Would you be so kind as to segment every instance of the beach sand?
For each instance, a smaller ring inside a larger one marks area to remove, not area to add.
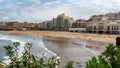
[[[117,36],[120,36],[120,35],[109,35],[101,34],[97,34],[83,33],[78,33],[66,32],[52,31],[0,31],[0,32],[4,33],[15,34],[34,34],[46,36],[57,37],[70,38],[77,38],[82,39],[95,41],[100,42],[110,43],[115,44],[116,40],[115,40]]]

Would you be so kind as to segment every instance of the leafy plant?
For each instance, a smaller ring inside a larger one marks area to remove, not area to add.
[[[110,46],[107,46],[105,51],[100,55],[96,58],[97,57],[92,57],[92,59],[87,62],[86,63],[86,68],[120,68],[120,47],[118,46],[119,47],[114,46],[111,44],[108,45]]]
[[[24,51],[21,57],[19,57],[18,52],[20,44],[19,42],[15,42],[14,42],[12,47],[12,45],[4,46],[5,52],[6,50],[6,55],[9,56],[10,61],[12,61],[7,65],[8,64],[4,64],[5,66],[4,67],[7,68],[56,68],[60,63],[59,59],[58,59],[54,56],[50,58],[47,59],[46,57],[41,57],[40,59],[31,54],[32,44],[30,43],[26,43],[24,49]],[[0,63],[0,68],[4,68],[3,67],[2,63],[1,65]]]
[[[68,61],[66,66],[64,67],[67,68],[73,68],[73,61]]]

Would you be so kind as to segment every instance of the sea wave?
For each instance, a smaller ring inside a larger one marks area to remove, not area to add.
[[[22,37],[18,35],[18,36],[15,35],[15,36],[14,35],[5,35],[5,34],[0,34],[0,40],[9,40],[13,42],[19,42],[22,45],[19,47],[18,54],[19,54],[19,57],[21,56],[24,49],[24,46],[25,46],[26,40],[30,40],[31,38],[29,38],[25,40],[25,37]],[[36,42],[37,44],[41,48],[44,49],[45,52],[44,52],[45,56],[49,56],[50,57],[52,55],[52,56],[57,56],[57,59],[60,59],[60,57],[58,56],[54,52],[50,51],[48,48],[45,47],[44,44],[42,41],[32,40],[32,42]],[[4,59],[7,59],[3,61],[4,63],[9,64],[10,63],[10,60],[8,60],[8,56],[5,56]],[[42,55],[43,54],[38,52],[37,54]],[[36,41],[37,41],[37,42]]]

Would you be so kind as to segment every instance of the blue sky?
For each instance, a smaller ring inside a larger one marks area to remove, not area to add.
[[[42,22],[42,21],[51,19],[61,13],[65,13],[68,16],[76,18],[74,19],[78,19],[82,18],[85,19],[89,19],[90,16],[96,14],[103,14],[111,12],[119,12],[120,10],[120,0],[0,0],[0,21],[16,21],[25,22],[23,21],[32,22]]]

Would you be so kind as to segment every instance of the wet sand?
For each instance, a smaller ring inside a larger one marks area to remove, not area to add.
[[[105,50],[105,48],[107,45],[107,43],[103,43],[99,42],[89,41],[77,39],[62,38],[58,37],[60,38],[53,37],[45,36],[43,38],[43,42],[46,47],[50,50],[54,52],[59,56],[60,56],[61,60],[61,66],[60,64],[59,68],[64,68],[64,66],[68,63],[66,62],[72,60],[74,63],[74,68],[85,68],[85,62],[91,58],[89,57],[96,56]]]

